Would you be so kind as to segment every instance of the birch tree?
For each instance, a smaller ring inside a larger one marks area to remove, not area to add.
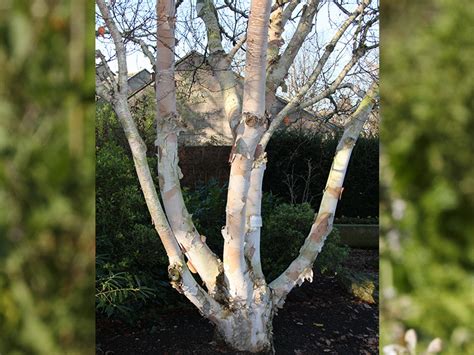
[[[260,250],[262,183],[267,160],[265,148],[272,135],[287,115],[296,110],[314,105],[344,87],[344,79],[350,71],[369,50],[377,47],[366,42],[369,29],[376,21],[376,10],[370,7],[370,0],[364,0],[349,12],[340,4],[346,18],[318,56],[313,69],[306,82],[278,113],[275,107],[277,90],[284,84],[286,75],[303,43],[312,30],[314,20],[321,4],[316,0],[308,0],[302,8],[299,1],[278,0],[272,4],[271,0],[251,0],[249,11],[239,9],[234,1],[225,1],[226,6],[248,22],[246,31],[230,49],[223,39],[223,29],[213,0],[196,0],[196,12],[206,29],[208,58],[218,80],[223,94],[224,114],[233,132],[234,141],[229,161],[231,165],[226,210],[226,224],[222,228],[224,248],[222,260],[208,248],[205,236],[200,235],[184,203],[180,184],[181,172],[178,165],[178,136],[185,123],[177,111],[174,72],[176,37],[176,4],[174,0],[156,0],[156,55],[141,41],[137,41],[153,64],[156,74],[157,124],[156,141],[158,161],[159,192],[153,183],[152,172],[146,161],[146,148],[138,132],[127,101],[128,87],[127,53],[125,44],[130,40],[130,33],[119,29],[112,13],[114,4],[95,0],[108,36],[112,39],[114,52],[118,65],[118,73],[114,76],[104,56],[99,50],[97,56],[109,75],[97,76],[96,89],[98,95],[112,106],[123,128],[131,150],[135,167],[152,221],[166,251],[169,261],[168,273],[172,286],[187,297],[216,327],[217,332],[228,345],[237,350],[256,352],[273,352],[272,320],[292,289],[306,280],[312,281],[312,266],[331,231],[336,207],[342,193],[344,180],[352,150],[365,122],[377,101],[377,83],[375,79],[365,90],[358,90],[362,98],[355,109],[349,116],[335,154],[320,207],[310,231],[297,257],[279,277],[269,283],[262,272]],[[354,47],[351,55],[333,81],[311,96],[307,94],[318,82],[336,46],[349,28],[353,28],[352,41]],[[239,92],[231,65],[237,53],[242,53],[245,48],[245,59],[243,92]],[[295,11],[301,12],[296,30],[288,44],[283,48],[282,32]],[[197,282],[196,275],[203,281],[202,286]]]

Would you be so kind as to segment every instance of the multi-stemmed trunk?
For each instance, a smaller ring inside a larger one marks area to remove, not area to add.
[[[215,324],[218,338],[234,349],[243,351],[272,353],[274,351],[273,344],[273,338],[272,323],[274,312],[271,290],[264,283],[252,292],[251,298],[247,299],[248,305],[243,307],[240,303],[229,302],[227,305],[229,311],[220,318],[211,320]]]
[[[99,86],[98,93],[112,104],[126,134],[132,153],[140,183],[152,220],[163,243],[170,262],[169,275],[172,285],[192,302],[204,316],[214,323],[218,334],[228,345],[237,350],[256,352],[273,352],[272,321],[277,309],[281,308],[289,292],[306,279],[312,280],[312,266],[331,230],[336,207],[342,192],[342,186],[352,150],[364,123],[367,119],[374,104],[376,95],[376,84],[372,85],[345,127],[345,131],[337,148],[320,208],[310,232],[298,256],[278,278],[268,285],[263,274],[260,259],[260,246],[262,183],[267,160],[264,151],[272,130],[268,131],[265,106],[271,106],[271,100],[265,100],[267,88],[266,75],[268,32],[271,0],[252,0],[247,35],[246,64],[243,96],[241,101],[236,93],[230,73],[225,67],[226,58],[222,57],[219,41],[215,41],[216,19],[203,13],[203,9],[210,10],[214,8],[211,0],[198,0],[198,12],[202,18],[207,16],[211,54],[221,70],[219,77],[227,105],[224,110],[234,133],[234,143],[230,158],[231,166],[226,211],[226,224],[222,229],[224,252],[222,261],[211,251],[194,225],[183,200],[180,184],[181,173],[178,166],[177,144],[179,133],[185,124],[177,113],[174,75],[175,17],[175,0],[157,0],[157,49],[156,64],[158,177],[164,209],[161,205],[146,160],[145,146],[138,133],[127,102],[128,93],[126,56],[122,39],[103,0],[96,1],[114,41],[119,65],[119,81],[112,96]],[[205,286],[201,287],[192,274],[199,275]],[[285,111],[293,109],[296,102],[290,101]],[[269,48],[270,57],[276,48]],[[310,21],[314,14],[306,13]]]

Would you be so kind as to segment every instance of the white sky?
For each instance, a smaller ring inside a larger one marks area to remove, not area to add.
[[[332,21],[338,23],[344,20],[347,16],[340,11],[332,2],[326,0],[324,5],[318,13],[315,30],[318,32],[318,39],[324,43],[328,41],[333,35],[335,31],[334,25],[330,26]],[[145,68],[151,71],[151,65],[148,59],[139,51],[134,53],[129,54],[127,58],[127,62],[129,74],[135,73]],[[336,66],[336,72],[349,60],[351,53],[351,48],[346,48],[339,56],[337,62],[341,64]],[[299,18],[294,21],[289,21],[283,36],[289,39],[295,31]],[[96,41],[96,48],[101,50],[104,54],[112,52],[110,43],[106,45],[103,40],[98,38]],[[109,64],[113,72],[117,71],[117,62],[112,60]],[[185,0],[181,6],[185,11],[191,7],[190,2]],[[179,44],[176,49],[177,55],[181,57],[187,53],[181,53]],[[355,5],[344,5],[349,10],[355,9]],[[315,41],[317,37],[313,37],[310,41]],[[340,42],[338,47],[343,48]],[[337,46],[336,49],[333,55],[337,52]],[[378,37],[378,28],[376,31]],[[180,21],[179,16],[177,21]]]

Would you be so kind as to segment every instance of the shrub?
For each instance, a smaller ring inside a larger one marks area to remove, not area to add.
[[[168,261],[162,245],[153,227],[133,168],[133,164],[126,150],[113,142],[105,142],[97,151],[97,228],[97,252],[100,256],[97,261],[96,304],[98,312],[133,320],[146,303],[156,305],[160,308],[182,306],[182,299],[169,286],[167,272]],[[281,273],[296,256],[308,233],[314,217],[314,211],[308,203],[296,205],[283,204],[280,198],[270,193],[265,193],[262,202],[264,225],[262,232],[262,266],[269,280]],[[187,206],[197,228],[206,237],[209,247],[221,257],[223,246],[221,229],[225,222],[225,205],[227,189],[216,181],[211,181],[193,190],[184,189],[183,194]],[[339,235],[335,229],[328,238],[323,249],[316,262],[317,269],[324,273],[340,273],[342,263],[349,249],[339,245]]]
[[[262,263],[262,267],[268,281],[271,281],[284,271],[298,254],[301,247],[308,234],[314,219],[314,211],[308,203],[297,205],[292,205],[284,203],[278,205],[271,211],[264,211],[263,216],[264,221],[262,231],[261,247]],[[335,228],[327,238],[321,253],[317,258],[315,265],[316,269],[322,273],[336,273],[341,272],[343,268],[342,264],[349,252],[349,247],[339,245],[339,234]]]
[[[135,304],[140,301],[146,301],[146,299],[153,295],[155,291],[149,287],[141,286],[140,281],[137,276],[132,276],[131,274],[123,272],[115,273],[110,272],[108,275],[103,275],[100,271],[97,275],[96,286],[96,307],[99,312],[103,312],[109,316],[118,312],[127,317],[131,316],[134,313],[132,307],[126,305],[132,300]]]
[[[173,306],[179,304],[180,298],[176,296],[167,280],[167,269],[168,261],[162,245],[151,222],[133,165],[132,161],[125,149],[113,142],[104,142],[103,146],[97,150],[96,189],[96,207],[97,211],[96,226],[97,259],[96,268],[96,307],[98,311],[110,315],[115,315],[130,320],[134,319],[133,315],[137,316],[137,311],[142,308],[145,302],[153,302],[160,307]]]
[[[378,216],[373,217],[369,216],[365,217],[352,217],[340,216],[342,217],[335,218],[334,224],[362,224],[375,225],[379,224],[379,220]]]
[[[331,274],[342,275],[346,271],[343,265],[349,254],[350,250],[348,246],[341,244],[339,231],[334,227],[331,233],[326,240],[326,241],[321,252],[318,256],[315,263],[317,269],[323,274]]]

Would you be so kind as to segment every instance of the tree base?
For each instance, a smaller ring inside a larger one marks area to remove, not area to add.
[[[214,337],[216,342],[223,344],[239,352],[246,352],[254,354],[275,354],[273,343],[273,331],[272,324],[273,316],[272,303],[265,303],[254,304],[249,308],[235,308],[225,319],[218,319],[215,321],[216,325]]]
[[[269,350],[264,350],[253,352],[249,350],[240,350],[235,348],[232,344],[228,343],[224,337],[219,331],[217,327],[215,327],[214,330],[213,340],[216,344],[218,348],[223,349],[228,349],[233,350],[235,354],[244,355],[248,354],[248,355],[252,354],[263,355],[274,355],[275,353],[273,345],[273,341],[272,343]]]

